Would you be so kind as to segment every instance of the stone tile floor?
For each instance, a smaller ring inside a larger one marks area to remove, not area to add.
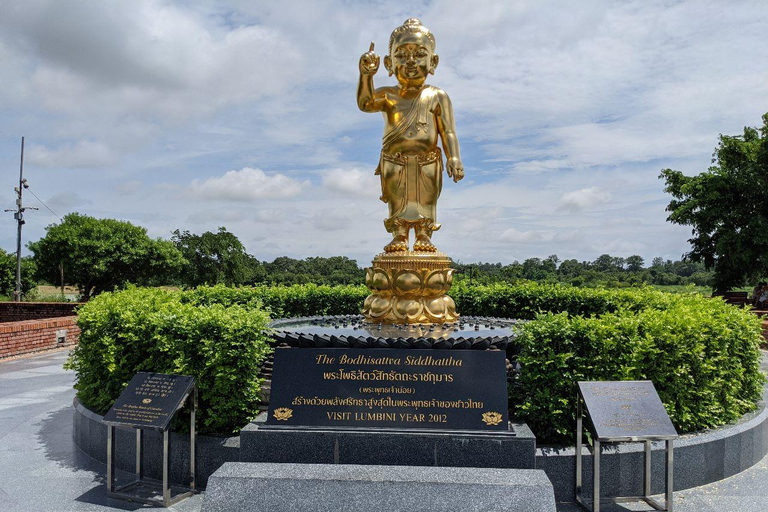
[[[81,452],[72,442],[72,407],[74,374],[61,368],[68,354],[66,350],[0,362],[0,512],[39,512],[138,510],[149,507],[107,497],[104,482],[106,466]],[[756,465],[728,479],[708,485],[674,493],[674,509],[678,512],[761,512],[768,510],[768,455]],[[169,509],[150,508],[154,510],[170,510],[178,512],[195,512],[200,511],[202,496],[198,495],[181,502]],[[629,504],[605,506],[601,509],[607,512],[648,510],[647,506]],[[580,510],[575,504],[558,504],[558,512],[576,512]]]

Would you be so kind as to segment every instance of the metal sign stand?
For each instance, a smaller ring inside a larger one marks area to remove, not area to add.
[[[135,480],[123,486],[115,487],[115,425],[108,425],[107,450],[107,496],[154,505],[168,507],[195,493],[195,459],[196,439],[195,418],[198,401],[198,391],[196,383],[181,402],[176,412],[182,408],[185,403],[190,402],[190,453],[189,472],[190,482],[188,488],[182,488],[182,492],[174,496],[171,495],[170,474],[169,470],[170,458],[169,427],[162,429],[163,435],[163,449],[162,482],[144,479],[142,464],[143,429],[136,427],[136,445]],[[162,498],[152,497],[160,493]],[[135,493],[143,489],[144,493]]]
[[[593,499],[590,501],[583,496],[582,477],[583,465],[582,461],[583,435],[583,398],[580,392],[577,396],[576,455],[576,500],[585,509],[592,512],[600,512],[600,503],[622,503],[642,501],[659,511],[673,512],[673,436],[647,436],[612,438],[599,438],[593,428],[591,430],[593,437]],[[602,443],[637,442],[644,442],[644,494],[640,496],[601,498],[600,489],[600,459]],[[663,440],[666,444],[664,506],[651,496],[651,443],[656,440]]]

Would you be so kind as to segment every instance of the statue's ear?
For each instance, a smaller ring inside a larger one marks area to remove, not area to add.
[[[431,61],[431,67],[429,71],[430,74],[434,74],[436,68],[439,62],[439,56],[436,54],[432,56]]]
[[[388,72],[389,76],[392,76],[393,74],[392,64],[391,59],[389,55],[385,55],[387,56],[384,56],[384,65],[386,69]]]

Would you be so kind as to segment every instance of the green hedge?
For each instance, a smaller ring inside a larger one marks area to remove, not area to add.
[[[523,368],[518,381],[510,387],[510,404],[512,413],[528,422],[542,443],[572,443],[575,430],[576,382],[594,380],[652,380],[672,420],[680,433],[717,426],[734,420],[754,407],[761,394],[763,379],[759,369],[759,318],[722,302],[701,299],[701,303],[691,300],[680,301],[666,310],[646,309],[638,313],[623,310],[597,317],[573,317],[565,313],[547,313],[524,325],[518,340],[522,349],[518,359]]]
[[[567,312],[574,315],[597,315],[614,311],[622,307],[637,311],[650,307],[664,309],[675,296],[652,288],[630,289],[591,289],[552,284],[540,284],[533,282],[522,282],[514,285],[500,283],[486,286],[469,286],[464,283],[455,283],[450,293],[462,315],[507,317],[525,319],[532,319],[541,312]],[[183,293],[183,301],[198,304],[246,305],[258,302],[271,311],[273,318],[325,315],[343,315],[360,313],[364,299],[371,292],[364,286],[334,286],[306,284],[304,285],[282,286],[228,287],[221,285],[200,287]]]
[[[99,413],[106,412],[135,373],[142,371],[191,375],[197,379],[199,390],[199,426],[202,433],[236,433],[256,415],[261,381],[258,376],[261,364],[270,352],[268,324],[270,317],[253,302],[246,305],[196,304],[182,302],[182,293],[150,288],[130,288],[124,291],[100,294],[78,310],[78,324],[81,329],[80,341],[66,365],[77,373],[77,396],[85,406]]]
[[[201,287],[183,293],[183,301],[199,305],[217,304],[230,305],[251,305],[257,302],[271,312],[273,318],[327,315],[343,315],[360,313],[363,301],[370,292],[365,286],[336,286],[305,284],[289,286],[262,286],[231,288],[222,285]]]
[[[760,319],[746,310],[694,294],[669,294],[651,288],[629,289],[594,289],[535,283],[522,283],[515,285],[499,284],[475,287],[456,287],[451,293],[461,314],[510,317],[531,319],[520,328],[518,340],[521,351],[518,359],[523,369],[517,381],[510,386],[511,414],[526,421],[536,434],[540,443],[572,443],[575,430],[576,382],[591,380],[652,380],[674,424],[680,432],[691,432],[724,424],[755,408],[755,401],[760,398],[764,379],[759,367]]]
[[[458,311],[463,315],[508,317],[522,319],[533,319],[541,312],[566,312],[572,315],[599,315],[625,308],[634,311],[639,311],[647,308],[664,309],[675,299],[675,295],[658,291],[652,288],[618,289],[582,288],[556,284],[542,284],[534,282],[521,282],[513,285],[501,283],[481,286],[470,286],[460,282],[451,289],[450,294],[456,302]]]
[[[671,294],[651,289],[591,289],[531,283],[470,287],[460,282],[451,291],[461,314],[531,319],[519,329],[520,362],[525,370],[509,388],[512,414],[528,422],[541,443],[573,442],[576,382],[582,380],[652,379],[679,432],[689,432],[730,422],[752,408],[762,392],[763,377],[759,370],[760,321],[748,311],[697,295]],[[81,342],[69,364],[78,372],[78,396],[88,406],[103,413],[137,370],[192,374],[198,378],[203,394],[204,432],[238,431],[255,414],[259,383],[255,376],[269,349],[267,335],[268,313],[274,317],[357,314],[368,291],[362,286],[300,285],[250,288],[204,287],[182,292],[136,289],[98,296],[80,310]]]

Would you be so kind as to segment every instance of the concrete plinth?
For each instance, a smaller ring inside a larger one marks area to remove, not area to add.
[[[556,512],[552,485],[542,470],[431,467],[300,464],[245,463],[226,463],[210,477],[201,512],[223,512],[249,510],[268,510],[272,512],[294,512],[347,511],[388,512],[403,510],[414,512],[451,510],[497,512]]]

